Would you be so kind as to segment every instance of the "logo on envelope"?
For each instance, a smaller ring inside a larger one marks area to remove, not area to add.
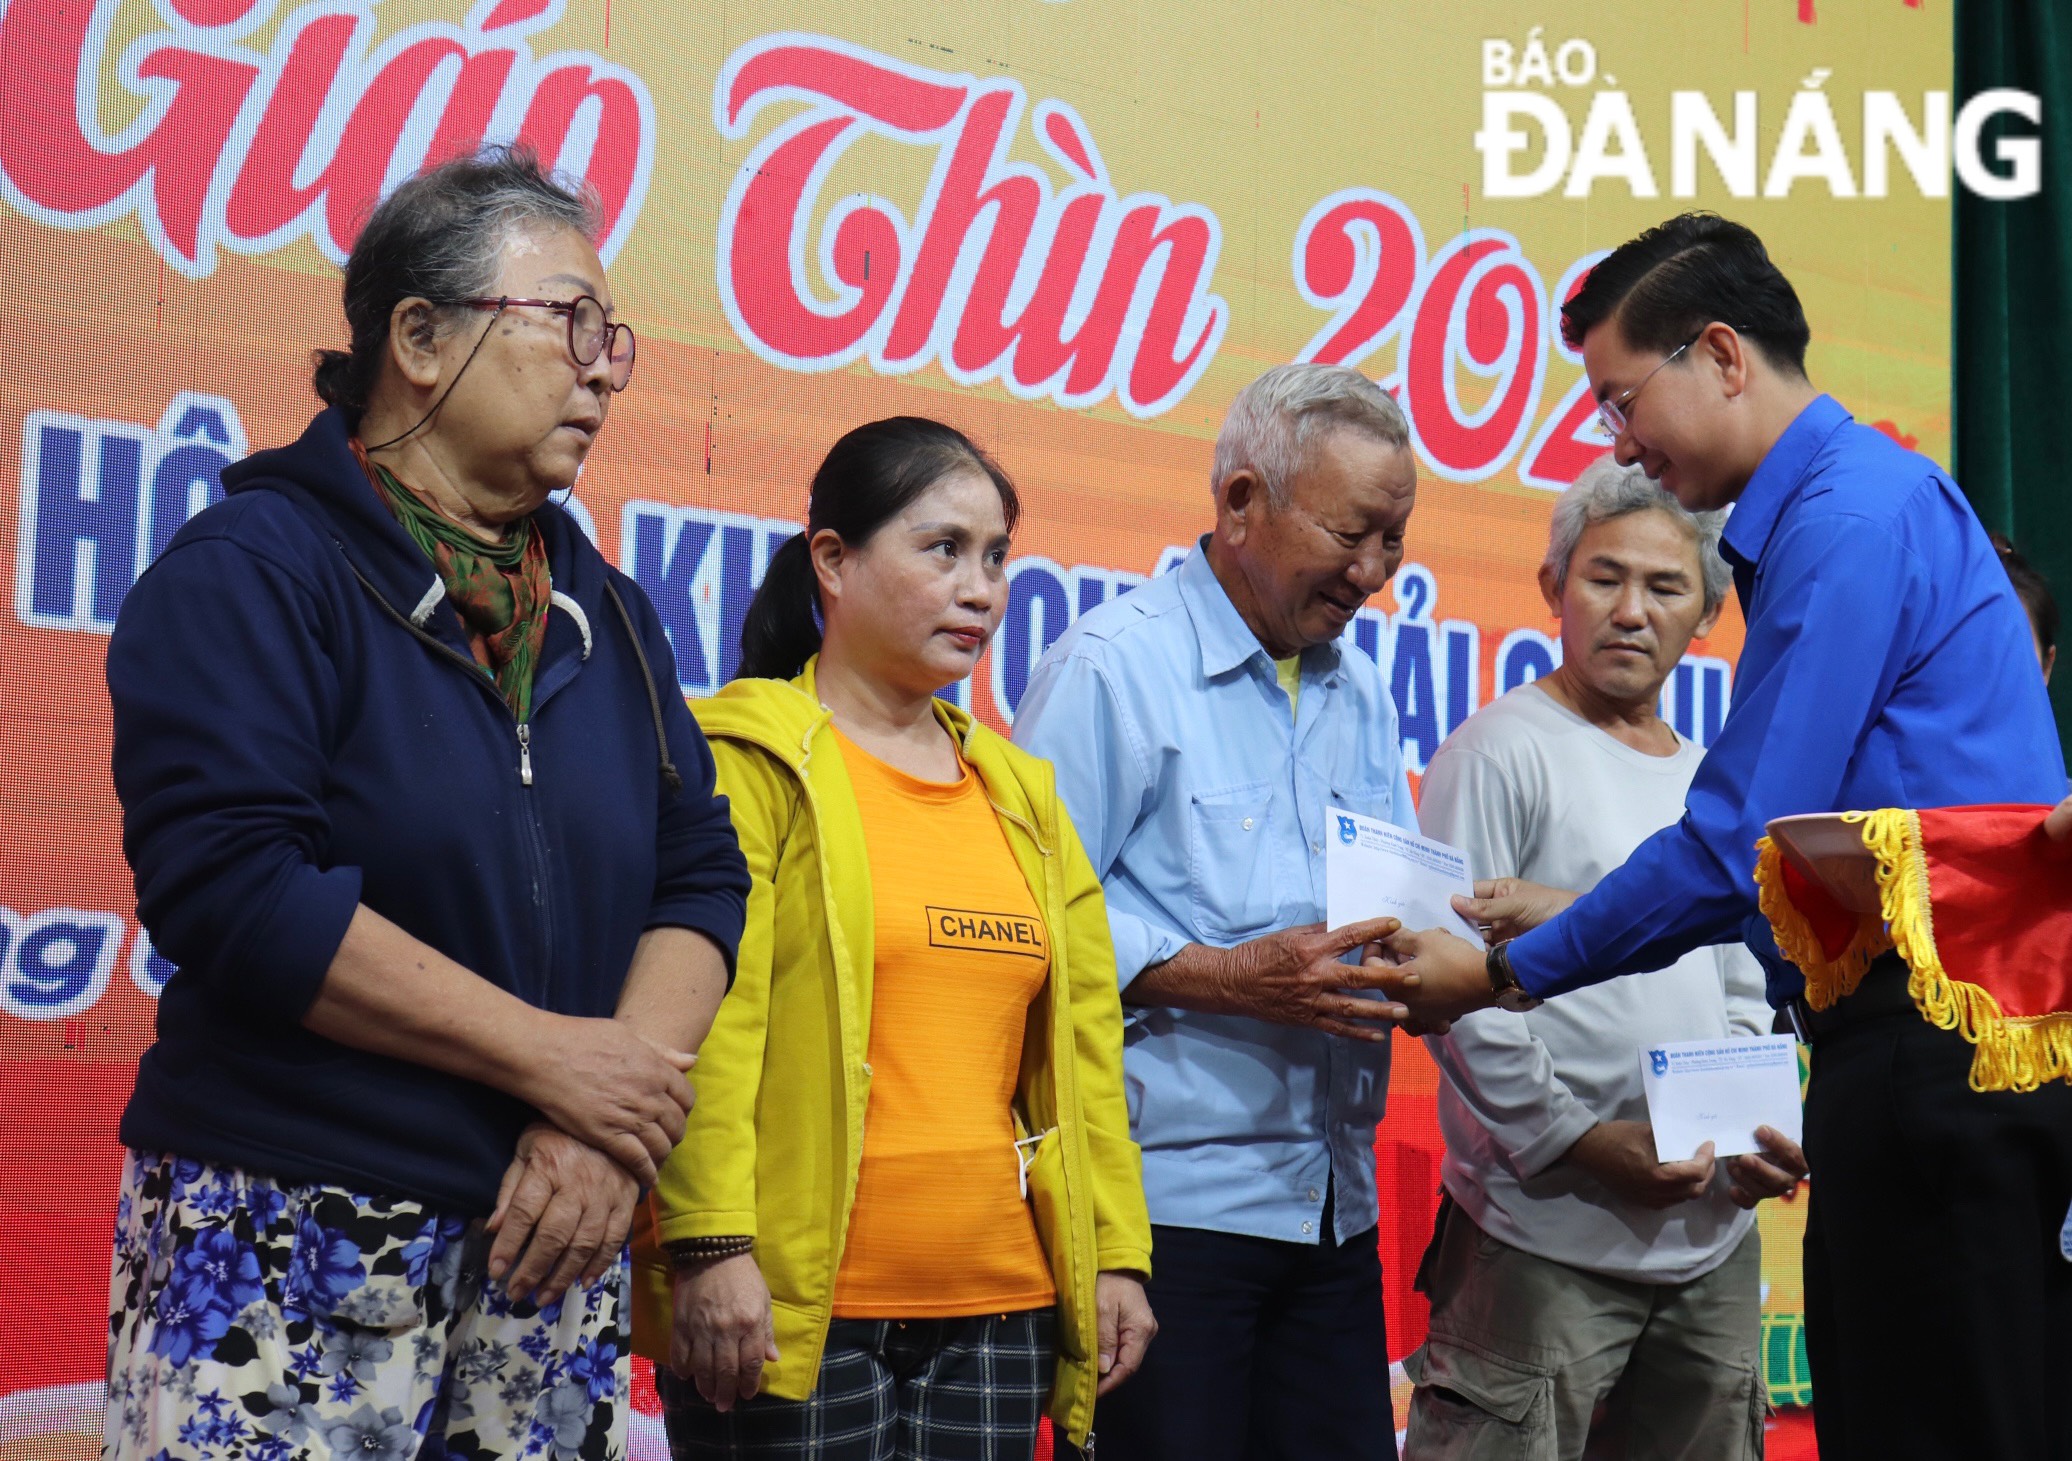
[[[1351,816],[1340,815],[1336,818],[1338,829],[1338,834],[1341,842],[1347,845],[1352,845],[1356,841],[1357,829],[1355,821]]]
[[[1667,1074],[1669,1066],[1669,1058],[1665,1049],[1651,1049],[1648,1053],[1652,1068],[1656,1076],[1663,1076]]]

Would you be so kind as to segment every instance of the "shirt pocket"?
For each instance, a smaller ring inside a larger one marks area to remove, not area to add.
[[[1272,840],[1273,826],[1271,784],[1264,780],[1193,793],[1190,808],[1189,858],[1192,906],[1196,927],[1211,938],[1235,942],[1269,931],[1280,902]]]
[[[1348,810],[1379,820],[1393,823],[1395,784],[1390,781],[1361,781],[1347,780],[1332,782],[1332,795],[1334,804]]]

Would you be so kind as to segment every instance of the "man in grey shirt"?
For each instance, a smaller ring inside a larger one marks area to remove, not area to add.
[[[1405,1366],[1417,1384],[1405,1449],[1410,1458],[1579,1458],[1602,1406],[1596,1439],[1624,1438],[1619,1454],[1712,1458],[1760,1457],[1765,1394],[1759,1371],[1759,1253],[1751,1190],[1737,1186],[1709,1147],[1658,1163],[1638,1071],[1639,1050],[1668,1041],[1768,1033],[1761,967],[1742,946],[1699,948],[1652,976],[1611,980],[1518,1015],[1496,1010],[1471,1013],[1429,1044],[1446,1075],[1440,1093],[1446,1195],[1420,1279],[1433,1304],[1430,1340]],[[1606,459],[1589,469],[1557,504],[1541,585],[1562,626],[1563,664],[1549,677],[1515,690],[1473,717],[1437,752],[1423,783],[1420,817],[1425,832],[1466,850],[1478,878],[1521,877],[1559,888],[1588,889],[1652,833],[1678,819],[1701,752],[1656,715],[1661,687],[1694,636],[1710,632],[1730,579],[1717,550],[1720,515],[1694,517],[1639,472]]]

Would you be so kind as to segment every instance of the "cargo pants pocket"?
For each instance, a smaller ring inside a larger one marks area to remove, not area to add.
[[[1404,1361],[1405,1373],[1415,1386],[1403,1454],[1412,1461],[1558,1461],[1558,1433],[1555,1419],[1552,1374],[1448,1340],[1429,1340]]]

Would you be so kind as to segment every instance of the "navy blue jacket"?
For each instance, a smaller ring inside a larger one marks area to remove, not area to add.
[[[749,883],[706,743],[679,695],[672,652],[645,593],[605,562],[565,512],[548,504],[533,519],[548,548],[554,595],[527,728],[473,662],[460,622],[428,560],[382,504],[351,454],[344,417],[323,412],[294,446],[255,454],[224,472],[227,497],[189,522],[126,598],[108,650],[115,780],[142,925],[177,970],[160,995],[157,1029],[120,1127],[125,1145],[228,1163],[277,1178],[415,1199],[457,1215],[487,1215],[530,1107],[488,1087],[330,1042],[301,1027],[358,904],[363,903],[480,976],[543,1009],[575,1016],[610,1016],[642,931],[664,924],[698,929],[734,956]]]

